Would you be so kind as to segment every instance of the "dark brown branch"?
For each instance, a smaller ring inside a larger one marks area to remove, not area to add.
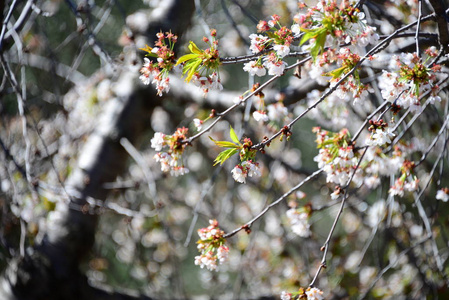
[[[449,37],[448,24],[449,18],[446,12],[447,7],[443,0],[429,0],[429,1],[433,8],[435,12],[435,16],[438,27],[439,35],[439,42],[441,47],[445,53],[448,53],[449,47]]]

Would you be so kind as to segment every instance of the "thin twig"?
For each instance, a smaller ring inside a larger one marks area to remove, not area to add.
[[[421,20],[422,14],[422,0],[418,0],[418,16],[416,32],[415,37],[416,48],[416,52],[418,56],[420,55],[419,42],[419,32]]]
[[[349,186],[353,179],[356,173],[359,168],[364,156],[368,150],[367,146],[359,159],[358,163],[343,189],[344,189],[343,200],[342,198],[341,204],[328,235],[321,249],[323,253],[322,259],[320,265],[317,270],[314,277],[309,285],[311,287],[313,286],[319,275],[322,269],[327,267],[326,264],[326,259],[329,248],[329,244],[334,232],[341,215],[343,211],[346,201],[349,196],[349,191],[348,193]]]
[[[266,207],[256,216],[251,220],[244,225],[226,234],[222,237],[227,238],[231,237],[240,231],[245,229],[249,229],[252,225],[253,223],[259,219],[268,211],[273,207],[277,205],[287,198],[290,195],[297,190],[306,183],[320,174],[323,170],[324,169],[319,169],[303,180],[297,185],[285,193],[279,198],[275,201]]]

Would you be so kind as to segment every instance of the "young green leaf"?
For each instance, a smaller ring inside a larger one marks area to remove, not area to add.
[[[339,68],[338,68],[331,71],[323,75],[327,76],[331,76],[334,79],[338,78],[345,72],[347,68],[344,66]]]
[[[201,55],[202,53],[203,55],[203,51],[197,47],[195,43],[192,41],[190,41],[190,43],[188,47],[191,52],[197,54]]]
[[[317,35],[317,29],[319,29],[320,28],[310,30],[306,29],[300,28],[300,30],[305,32],[305,33],[302,37],[300,42],[300,46],[304,44],[307,41],[312,38],[315,38]]]
[[[192,53],[191,54],[187,54],[182,56],[178,59],[176,65],[174,66],[176,66],[186,61],[188,61],[196,58],[200,55]]]
[[[241,145],[240,141],[239,141],[238,137],[232,127],[231,125],[230,128],[230,136],[232,140],[233,141],[238,144]]]
[[[238,149],[234,148],[232,149],[228,149],[223,151],[219,153],[214,162],[214,166],[218,164],[219,162],[221,166],[227,159],[228,159],[233,155],[237,153],[238,151]]]
[[[185,73],[188,69],[188,74],[185,80],[186,82],[190,82],[193,76],[197,70],[200,66],[202,62],[202,60],[200,59],[195,59],[193,63],[188,65],[184,66],[183,72]]]
[[[228,141],[217,141],[215,140],[211,137],[209,137],[216,145],[220,147],[231,148],[240,148],[240,146]]]

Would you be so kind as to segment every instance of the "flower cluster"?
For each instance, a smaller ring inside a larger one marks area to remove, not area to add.
[[[151,83],[156,85],[157,94],[161,97],[164,92],[168,92],[170,88],[168,75],[175,65],[175,57],[173,49],[174,46],[177,41],[177,36],[170,32],[164,33],[160,32],[156,35],[158,39],[155,43],[155,47],[153,48],[148,46],[147,47],[140,49],[147,52],[147,56],[153,57],[154,61],[144,57],[144,64],[140,71],[141,75],[139,78],[143,83],[147,85]],[[166,40],[168,40],[168,45],[166,41]]]
[[[390,65],[395,72],[390,72],[384,71],[379,80],[379,86],[381,90],[382,98],[404,108],[409,108],[415,112],[420,112],[422,108],[421,105],[421,99],[423,95],[429,93],[429,99],[432,104],[436,101],[442,101],[438,94],[439,86],[435,84],[436,78],[436,74],[440,69],[440,65],[435,65],[430,68],[426,66],[426,62],[432,57],[435,57],[438,53],[432,48],[426,51],[427,57],[424,61],[415,53],[403,54],[399,56],[394,56],[393,60],[394,64]]]
[[[314,300],[324,300],[323,291],[317,288],[313,287],[310,287],[306,289],[300,288],[298,292],[294,293],[287,293],[286,291],[282,291],[280,298],[282,300],[297,300],[301,299]]]
[[[249,37],[251,41],[250,51],[251,50],[253,54],[260,54],[258,59],[244,64],[244,71],[248,72],[253,76],[265,76],[268,70],[268,75],[275,75],[279,76],[283,74],[287,64],[282,59],[290,53],[290,47],[294,40],[294,34],[292,30],[284,26],[281,26],[279,22],[280,18],[278,15],[272,15],[270,21],[260,21],[257,26],[258,30],[261,34],[251,34]]]
[[[368,91],[370,91],[370,86],[365,84],[361,84],[360,77],[358,71],[356,67],[360,60],[360,56],[357,54],[351,52],[349,48],[341,48],[338,53],[334,56],[336,60],[335,61],[340,67],[329,72],[323,75],[331,77],[331,86],[335,85],[338,81],[348,73],[352,71],[352,74],[347,77],[337,88],[336,93],[339,98],[344,99],[348,99],[352,98],[355,105],[361,98],[368,96]]]
[[[210,138],[217,146],[227,148],[229,149],[223,151],[216,157],[215,161],[215,165],[219,163],[221,164],[235,154],[239,153],[239,156],[241,163],[235,166],[231,172],[233,177],[235,181],[242,183],[246,183],[246,177],[257,177],[261,176],[261,172],[259,168],[259,164],[254,160],[257,151],[254,149],[252,149],[253,144],[250,138],[245,138],[242,144],[237,136],[232,127],[230,129],[230,136],[233,142],[223,141],[217,141],[210,137]]]
[[[247,160],[235,166],[231,172],[233,177],[235,181],[242,183],[246,183],[246,178],[249,177],[257,177],[261,176],[261,172],[259,168],[259,164],[250,160]]]
[[[405,150],[405,146],[397,146],[391,155],[387,155],[378,147],[369,147],[366,152],[364,158],[362,162],[361,167],[365,173],[364,178],[364,183],[368,188],[373,189],[378,187],[380,183],[380,176],[393,176],[401,167],[405,159],[405,155],[407,152],[401,150],[401,147]]]
[[[221,81],[217,72],[214,72],[208,76],[201,76],[197,71],[192,77],[192,78],[191,82],[196,86],[202,89],[203,91],[203,95],[206,96],[210,89],[215,90],[223,90],[223,85],[222,87]]]
[[[227,261],[229,249],[225,244],[226,240],[223,238],[224,232],[218,227],[219,223],[215,220],[209,220],[210,225],[208,227],[204,228],[198,230],[198,234],[200,238],[197,243],[198,244],[197,248],[202,254],[195,257],[195,265],[198,265],[202,268],[206,267],[209,270],[217,270],[217,260],[219,264],[221,264]]]
[[[378,121],[369,120],[370,126],[368,130],[372,133],[370,137],[367,141],[367,145],[372,146],[382,146],[386,144],[390,144],[391,143],[391,139],[395,136],[392,129],[388,128],[388,124],[381,119]]]
[[[327,182],[332,182],[342,186],[346,185],[358,162],[358,154],[354,152],[354,146],[349,139],[350,135],[348,130],[344,129],[337,133],[332,133],[317,127],[313,129],[317,136],[317,146],[320,148],[319,153],[314,159],[318,164],[318,168],[323,168],[327,175]]]
[[[155,160],[161,164],[161,170],[164,172],[170,172],[171,176],[176,176],[183,175],[189,173],[189,169],[185,167],[182,161],[182,155],[187,143],[183,143],[183,140],[185,140],[187,135],[188,129],[184,127],[177,129],[173,135],[166,135],[160,132],[156,132],[151,140],[151,147],[155,149],[158,153],[154,157]],[[170,147],[167,152],[159,152],[166,146]]]
[[[402,174],[394,183],[394,185],[390,187],[389,193],[394,196],[397,195],[401,197],[404,196],[404,191],[415,192],[418,188],[419,179],[416,178],[416,176],[412,176],[413,174],[413,170],[415,166],[415,163],[405,159],[400,169]]]
[[[186,75],[186,81],[188,82],[192,81],[194,84],[202,89],[206,96],[210,88],[211,89],[223,90],[223,88],[219,76],[218,68],[221,63],[220,62],[218,47],[218,39],[216,39],[217,32],[213,28],[210,33],[212,38],[203,37],[203,42],[207,43],[210,47],[205,50],[201,50],[194,42],[190,41],[189,47],[190,53],[179,58],[176,64],[177,65],[183,64],[183,74]]]
[[[250,148],[254,145],[253,144],[250,138],[245,138],[241,146],[239,154],[240,159],[241,163],[235,166],[231,172],[233,177],[235,181],[242,183],[246,183],[246,177],[261,177],[261,172],[259,168],[259,164],[256,162],[254,160],[257,151]]]
[[[305,14],[301,13],[295,16],[295,20],[294,31],[303,31],[305,33],[301,41],[301,45],[307,41],[313,39],[314,41],[310,47],[311,55],[315,58],[324,51],[326,43],[330,46],[338,47],[341,44],[350,44],[356,46],[364,47],[370,43],[373,44],[379,39],[375,28],[366,24],[365,14],[358,9],[351,1],[342,1],[339,5],[336,0],[320,0],[315,7],[311,7],[303,6],[308,10]]]

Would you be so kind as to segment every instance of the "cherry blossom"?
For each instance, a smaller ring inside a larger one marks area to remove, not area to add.
[[[243,167],[239,165],[236,165],[231,172],[234,179],[236,181],[240,183],[246,183],[246,176],[247,174],[243,171]]]
[[[201,254],[195,257],[195,265],[198,265],[202,268],[206,267],[210,271],[218,271],[217,260],[220,265],[226,262],[228,258],[229,248],[225,244],[226,241],[223,237],[224,233],[218,226],[220,226],[216,220],[209,220],[209,227],[199,229],[198,232],[200,239],[197,243],[198,245],[197,247]]]
[[[271,53],[268,57],[265,58],[265,61],[263,65],[268,69],[268,75],[279,76],[281,76],[284,72],[285,68],[287,64],[283,61],[277,58],[274,54],[275,53]]]
[[[275,50],[278,57],[282,58],[289,54],[290,52],[290,47],[287,45],[274,45],[273,48],[273,50]]]
[[[265,76],[266,74],[266,69],[260,64],[258,64],[258,61],[251,61],[249,62],[244,64],[244,66],[243,70],[247,72],[252,76],[256,75],[260,77]]]
[[[367,144],[371,146],[374,145],[378,146],[382,146],[386,144],[390,144],[391,142],[391,137],[392,139],[395,135],[392,128],[386,128],[385,130],[381,129],[376,129],[376,130],[367,141]]]
[[[154,136],[151,140],[151,147],[157,151],[161,151],[165,146],[169,146],[168,152],[160,152],[154,155],[154,159],[161,164],[161,171],[166,172],[170,172],[171,175],[176,177],[182,175],[189,173],[189,169],[185,168],[182,159],[182,154],[184,150],[186,145],[179,142],[185,139],[188,131],[188,129],[184,127],[177,129],[173,135],[166,135],[157,131]]]
[[[240,165],[236,165],[231,172],[234,179],[236,181],[240,183],[246,183],[246,178],[249,177],[260,177],[261,175],[261,171],[260,171],[258,163],[256,163],[250,160],[246,160],[248,161],[243,161]]]
[[[197,118],[196,118],[194,120],[193,119],[194,125],[197,129],[199,132],[202,128],[203,122],[204,121]]]
[[[292,299],[292,295],[291,294],[286,292],[287,291],[282,291],[281,296],[280,294],[280,299],[283,300],[290,300]]]
[[[324,298],[323,293],[324,292],[319,289],[315,288],[311,288],[310,290],[306,291],[307,299],[310,300],[323,300]]]
[[[267,106],[268,115],[268,119],[272,121],[282,121],[288,114],[288,110],[281,101],[277,103],[271,104]]]
[[[436,199],[444,202],[448,202],[449,200],[449,190],[448,188],[444,188],[439,190],[438,190],[436,195]]]
[[[251,41],[251,43],[250,50],[255,54],[259,53],[260,52],[265,49],[267,41],[268,41],[268,37],[260,35],[255,34],[251,34],[249,37]]]
[[[253,114],[254,119],[259,122],[259,121],[266,122],[270,119],[269,118],[266,113],[265,111],[261,111],[257,110],[258,111],[254,111]]]
[[[165,147],[166,143],[164,139],[166,135],[160,132],[156,132],[151,140],[151,147],[155,149],[157,151],[161,151],[164,145]]]

